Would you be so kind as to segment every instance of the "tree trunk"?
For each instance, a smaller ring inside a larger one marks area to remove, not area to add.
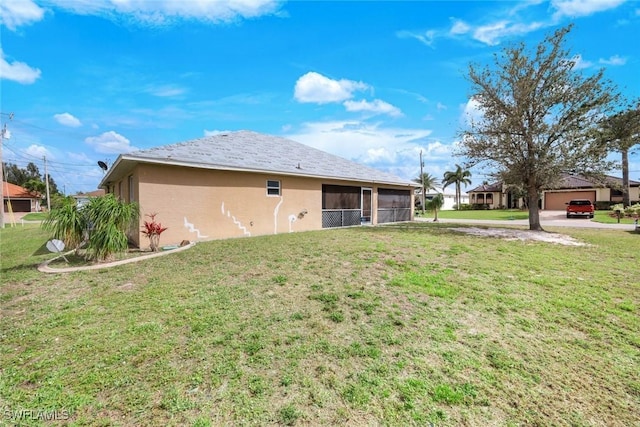
[[[622,158],[622,185],[623,207],[627,207],[630,206],[629,183],[629,174],[628,153],[628,149],[621,150]]]
[[[529,186],[528,191],[528,202],[529,218],[529,222],[530,230],[537,231],[544,231],[540,224],[540,218],[538,206],[538,201],[539,197],[537,188],[534,186]]]

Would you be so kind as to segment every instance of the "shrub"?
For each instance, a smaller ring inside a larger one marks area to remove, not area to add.
[[[145,221],[143,225],[142,232],[145,236],[149,238],[150,242],[150,249],[154,252],[158,251],[160,235],[168,228],[166,227],[162,227],[161,223],[156,222],[155,219],[157,212],[152,214],[146,214],[152,221]]]
[[[612,202],[606,201],[596,201],[595,204],[595,209],[598,210],[609,210],[613,209],[613,205]]]
[[[87,254],[90,259],[101,261],[111,259],[115,253],[127,251],[128,243],[127,233],[139,216],[138,204],[134,203],[126,203],[118,199],[112,193],[107,195],[91,199],[83,209],[86,210],[88,222],[90,226],[89,235],[89,239],[87,247]]]
[[[472,205],[472,209],[475,210],[489,210],[489,205],[487,204],[476,203]]]
[[[54,238],[62,239],[67,247],[71,247],[77,250],[83,242],[87,241],[86,254],[86,259],[101,261],[111,259],[115,253],[127,251],[128,245],[127,233],[138,218],[138,206],[134,203],[127,204],[119,200],[112,194],[108,194],[102,197],[92,198],[87,205],[79,208],[72,201],[67,201],[59,208],[52,210],[42,225],[45,229],[52,232]]]
[[[87,229],[87,219],[85,214],[76,206],[75,201],[67,200],[56,208],[51,210],[42,224],[42,228],[52,233],[52,238],[62,240],[67,248],[77,250],[85,239],[85,233]]]

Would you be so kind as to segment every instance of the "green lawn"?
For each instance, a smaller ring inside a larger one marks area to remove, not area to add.
[[[640,284],[638,278],[640,235],[616,230],[559,230],[589,245],[580,247],[475,237],[455,232],[443,224],[421,223],[390,227],[362,227],[200,243],[188,251],[100,271],[46,275],[35,271],[35,265],[53,255],[36,253],[47,238],[37,226],[1,229],[0,399],[5,425],[46,425],[34,415],[65,417],[67,425],[114,426],[323,425],[624,426],[640,425]]]
[[[464,210],[460,211],[454,210],[444,210],[438,211],[438,217],[445,219],[470,219],[493,220],[524,220],[528,219],[528,211],[511,209],[513,210],[499,210]],[[434,215],[433,211],[427,211],[425,217],[433,219]],[[416,213],[421,214],[420,210],[416,210]]]
[[[25,215],[23,218],[26,221],[43,221],[47,218],[48,214],[49,213],[41,212],[33,212]]]

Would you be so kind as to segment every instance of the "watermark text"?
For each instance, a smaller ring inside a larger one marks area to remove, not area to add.
[[[27,421],[31,420],[50,421],[68,420],[70,417],[70,411],[64,409],[60,410],[47,410],[25,409],[8,409],[4,408],[2,414],[2,416],[6,419],[17,421]]]

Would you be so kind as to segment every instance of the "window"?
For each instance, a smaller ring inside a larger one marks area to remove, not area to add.
[[[410,192],[406,190],[387,189],[381,188],[378,191],[378,208],[409,208],[411,201]]]
[[[267,195],[270,196],[280,196],[281,194],[281,184],[279,180],[267,180]]]
[[[332,185],[322,184],[322,209],[361,209],[361,187]]]
[[[129,175],[131,176],[128,176],[128,200],[129,202],[133,202],[135,200],[134,195],[134,184],[133,175]]]

